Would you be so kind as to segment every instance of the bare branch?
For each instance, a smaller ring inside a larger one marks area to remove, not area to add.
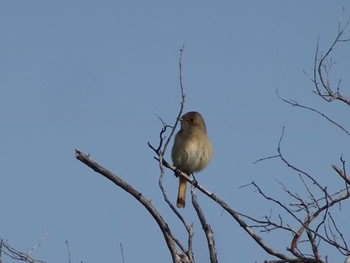
[[[46,237],[47,237],[48,233],[46,232],[39,242],[30,249],[27,254],[30,256],[32,252],[36,249],[41,246]]]
[[[0,239],[0,261],[2,260],[1,258],[1,254],[4,254],[10,258],[16,260],[31,263],[45,263],[45,261],[39,260],[37,260],[31,257],[27,254],[19,251],[10,246],[7,241],[5,241],[2,239]]]
[[[193,256],[192,243],[193,234],[193,230],[192,226],[187,223],[182,215],[180,214],[171,201],[168,197],[162,182],[164,177],[164,169],[162,155],[160,155],[159,158],[159,166],[161,173],[159,179],[159,186],[163,195],[164,199],[176,216],[177,216],[184,226],[188,234],[188,250],[185,249],[183,245],[179,242],[177,244],[184,254],[188,255],[187,256],[190,260],[190,262],[194,262]]]
[[[333,163],[332,167],[338,174],[339,175],[341,176],[348,185],[350,185],[350,178],[347,176],[346,175],[344,170],[342,170],[335,165]]]
[[[166,142],[162,151],[162,155],[164,155],[172,137],[175,132],[176,129],[180,118],[181,118],[185,102],[185,97],[183,85],[182,66],[183,55],[184,49],[185,46],[183,44],[183,46],[180,50],[180,55],[178,65],[179,63],[179,82],[181,94],[180,109],[172,129],[167,141]]]
[[[83,163],[88,166],[96,172],[100,174],[124,190],[131,195],[144,206],[154,219],[160,228],[165,240],[169,250],[172,256],[173,262],[183,262],[183,255],[177,252],[175,244],[180,244],[174,237],[169,227],[165,221],[159,213],[154,207],[151,202],[146,199],[142,194],[133,187],[111,172],[97,163],[91,160],[89,156],[76,149],[75,151],[77,159]]]
[[[346,130],[343,126],[339,124],[323,113],[311,107],[305,106],[301,104],[300,105],[297,101],[284,99],[285,98],[281,97],[277,88],[276,93],[277,95],[281,100],[294,107],[298,107],[301,108],[314,112],[323,117],[328,121],[335,125],[336,126],[348,135],[350,135],[350,132]]]
[[[66,240],[66,244],[68,251],[68,262],[71,263],[71,252],[70,247],[68,241],[69,240]]]
[[[278,144],[277,151],[280,157],[280,158],[285,165],[295,171],[305,176],[306,177],[323,192],[325,192],[325,188],[320,185],[318,181],[309,174],[293,165],[286,159],[282,153],[281,148],[281,143],[284,135],[285,127],[283,127],[279,142]]]
[[[333,165],[333,167],[346,183],[346,188],[333,194],[328,193],[327,188],[322,186],[313,176],[291,164],[283,155],[281,145],[284,134],[285,128],[283,128],[277,147],[278,157],[290,168],[296,172],[301,180],[309,196],[310,201],[305,200],[295,193],[293,193],[280,182],[279,183],[287,194],[293,198],[297,202],[286,205],[277,199],[267,196],[258,185],[253,182],[251,183],[260,194],[266,199],[276,204],[280,207],[295,220],[300,224],[300,228],[295,231],[289,226],[285,226],[281,217],[279,215],[279,222],[273,222],[270,218],[266,216],[264,221],[249,217],[249,219],[257,224],[251,227],[264,229],[268,231],[279,229],[293,233],[293,238],[290,247],[286,248],[297,258],[303,262],[311,262],[304,259],[312,256],[300,251],[299,244],[308,242],[311,248],[313,259],[322,263],[318,248],[321,240],[334,247],[345,255],[350,253],[344,238],[332,218],[329,209],[333,206],[350,197],[348,178],[345,173],[345,167],[343,159],[343,170]],[[313,186],[320,191],[324,196],[318,199],[306,180],[310,180]],[[333,236],[329,235],[325,224],[327,217],[331,218],[331,224],[327,224]],[[315,221],[317,217],[321,219],[314,229],[310,227],[311,223]],[[276,158],[276,156],[262,158],[259,160],[268,160],[272,158]],[[296,213],[305,212],[304,219]],[[324,226],[324,234],[319,232],[321,226]],[[301,239],[304,233],[307,237],[306,241]],[[340,243],[336,240],[339,236],[342,242]],[[332,232],[334,227],[335,233]]]
[[[207,222],[203,212],[197,200],[196,194],[195,193],[194,188],[191,188],[192,202],[203,229],[204,232],[207,239],[208,248],[210,256],[210,262],[212,263],[216,263],[218,262],[217,257],[215,245],[214,235],[212,230],[210,226]]]
[[[122,263],[125,263],[124,256],[123,246],[122,243],[120,243],[120,247],[122,259]]]
[[[316,49],[314,58],[314,62],[313,77],[311,78],[316,90],[313,92],[318,95],[327,102],[331,102],[335,100],[338,100],[350,105],[350,98],[343,96],[340,92],[340,85],[342,79],[338,80],[338,84],[335,89],[330,82],[330,72],[332,68],[336,63],[330,56],[336,45],[341,43],[345,43],[349,41],[349,39],[342,39],[345,30],[350,22],[350,18],[343,26],[339,25],[339,29],[336,38],[325,53],[325,54],[319,53],[319,38],[317,42]]]

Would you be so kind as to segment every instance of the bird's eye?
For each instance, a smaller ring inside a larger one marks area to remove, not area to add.
[[[196,119],[192,118],[189,120],[193,123],[196,121],[194,120]]]

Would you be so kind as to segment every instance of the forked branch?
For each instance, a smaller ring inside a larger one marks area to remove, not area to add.
[[[340,87],[342,80],[338,79],[336,87],[332,83],[330,79],[331,70],[336,63],[331,56],[332,53],[335,47],[340,44],[345,43],[350,41],[350,38],[343,38],[346,29],[350,22],[350,18],[344,26],[340,25],[338,31],[337,35],[335,39],[328,49],[324,54],[319,51],[319,41],[318,39],[314,58],[314,63],[313,76],[310,78],[314,85],[315,89],[314,93],[318,94],[324,101],[331,102],[335,100],[338,100],[350,105],[350,98],[343,95],[340,90]]]

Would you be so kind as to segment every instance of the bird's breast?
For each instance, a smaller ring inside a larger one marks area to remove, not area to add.
[[[207,137],[203,138],[203,137],[199,139],[194,137],[189,140],[184,140],[184,142],[176,146],[177,149],[173,152],[174,165],[178,167],[181,170],[189,174],[191,173],[200,171],[205,168],[208,164],[211,158],[212,152],[211,144]]]

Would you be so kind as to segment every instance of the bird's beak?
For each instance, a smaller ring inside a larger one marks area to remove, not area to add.
[[[183,121],[182,117],[176,119],[181,122]]]

